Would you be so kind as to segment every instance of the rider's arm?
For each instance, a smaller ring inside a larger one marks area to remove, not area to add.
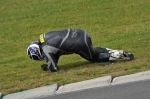
[[[57,62],[53,54],[50,53],[48,57],[48,62],[47,60],[48,67],[47,67],[51,72],[55,72],[59,70],[58,65],[57,67]]]
[[[53,52],[50,52],[53,50],[48,46],[46,46],[41,49],[43,49],[44,59],[45,59],[47,63],[47,67],[51,72],[55,72],[59,70],[58,66],[57,65],[57,59],[55,57]]]

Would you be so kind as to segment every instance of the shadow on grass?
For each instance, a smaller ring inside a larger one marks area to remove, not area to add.
[[[60,65],[60,69],[63,70],[67,70],[75,68],[84,67],[82,66],[87,67],[94,63],[87,61],[82,62],[80,61],[78,62],[75,63],[75,62],[62,65]]]
[[[129,60],[123,60],[124,59],[116,60],[116,61],[109,61],[109,62],[95,62],[95,63],[93,63],[88,61],[79,61],[79,62],[76,62],[77,63],[73,62],[73,63],[68,63],[63,65],[59,65],[59,66],[61,70],[69,70],[74,68],[79,68],[79,67],[90,67],[92,65],[93,66],[93,65],[98,65],[98,66],[106,66],[106,65],[109,65],[113,63],[126,63],[126,62],[130,62],[131,60],[129,61]],[[93,65],[92,64],[93,64]]]

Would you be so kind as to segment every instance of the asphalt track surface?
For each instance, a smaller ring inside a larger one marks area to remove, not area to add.
[[[55,94],[49,97],[41,98],[38,99],[150,99],[150,78],[149,80],[139,81],[127,83],[115,85],[102,87],[92,88],[84,90],[77,91],[73,92],[64,93],[60,94]]]

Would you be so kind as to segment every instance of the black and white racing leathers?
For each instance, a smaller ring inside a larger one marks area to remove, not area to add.
[[[94,47],[92,45],[91,39],[87,32],[81,29],[63,29],[65,30],[54,31],[48,32],[40,35],[39,40],[39,44],[41,49],[42,55],[48,64],[48,69],[50,69],[50,71],[58,71],[58,68],[57,63],[60,56],[66,54],[70,54],[74,53],[78,54],[82,57],[89,61],[94,62],[109,61],[110,54],[109,54],[107,49],[106,48]]]

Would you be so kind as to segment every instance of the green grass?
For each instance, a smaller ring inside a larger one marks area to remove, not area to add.
[[[61,85],[81,81],[108,75],[112,75],[113,77],[130,74],[148,70],[150,70],[150,55],[149,51],[150,47],[150,0],[23,0],[1,0],[0,3],[0,55],[0,92],[6,94],[20,91],[41,86],[57,83]],[[113,63],[108,62],[106,63],[91,63],[87,61],[79,56],[74,54],[61,57],[58,64],[60,68],[60,71],[55,73],[41,71],[40,64],[46,63],[42,61],[41,62],[30,60],[26,54],[26,49],[30,41],[37,40],[39,35],[45,32],[58,29],[62,29],[66,28],[81,28],[87,31],[91,36],[94,46],[98,46],[110,48],[115,49],[124,49],[135,54],[135,59],[132,61],[125,61],[119,60]]]

